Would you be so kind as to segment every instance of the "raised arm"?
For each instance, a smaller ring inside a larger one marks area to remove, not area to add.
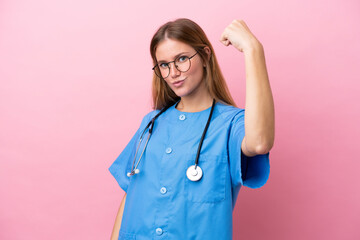
[[[252,156],[269,152],[273,145],[274,141],[275,128],[274,111],[274,104],[266,67],[264,50],[262,45],[252,33],[243,20],[234,20],[224,31],[220,40],[225,46],[233,45],[235,48],[244,53],[246,69],[246,92],[245,115],[245,136],[243,140],[241,148],[245,155]]]

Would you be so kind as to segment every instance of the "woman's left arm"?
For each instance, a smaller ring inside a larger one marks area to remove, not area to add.
[[[244,53],[246,74],[246,92],[245,115],[245,136],[241,148],[244,154],[248,156],[253,156],[259,154],[266,154],[272,148],[274,141],[275,124],[274,115],[274,104],[266,67],[264,49],[262,45],[251,32],[243,20],[234,20],[224,31],[220,40],[223,44],[227,46],[231,44],[240,51]]]

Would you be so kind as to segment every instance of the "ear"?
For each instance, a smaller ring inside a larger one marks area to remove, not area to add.
[[[209,62],[211,55],[211,51],[209,47],[207,46],[206,47],[205,45],[204,50],[205,51],[207,55],[207,59]],[[204,67],[206,66],[205,64]]]

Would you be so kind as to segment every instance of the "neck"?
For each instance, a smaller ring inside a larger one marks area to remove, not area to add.
[[[195,96],[191,96],[181,97],[181,101],[177,104],[176,109],[177,109],[184,112],[198,112],[207,109],[212,106],[213,100],[213,99],[208,92],[204,94],[198,94]]]

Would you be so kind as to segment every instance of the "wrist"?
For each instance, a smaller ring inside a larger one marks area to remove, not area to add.
[[[253,43],[248,47],[243,50],[244,54],[252,54],[261,53],[265,50],[264,49],[261,43],[259,42],[255,42]]]

